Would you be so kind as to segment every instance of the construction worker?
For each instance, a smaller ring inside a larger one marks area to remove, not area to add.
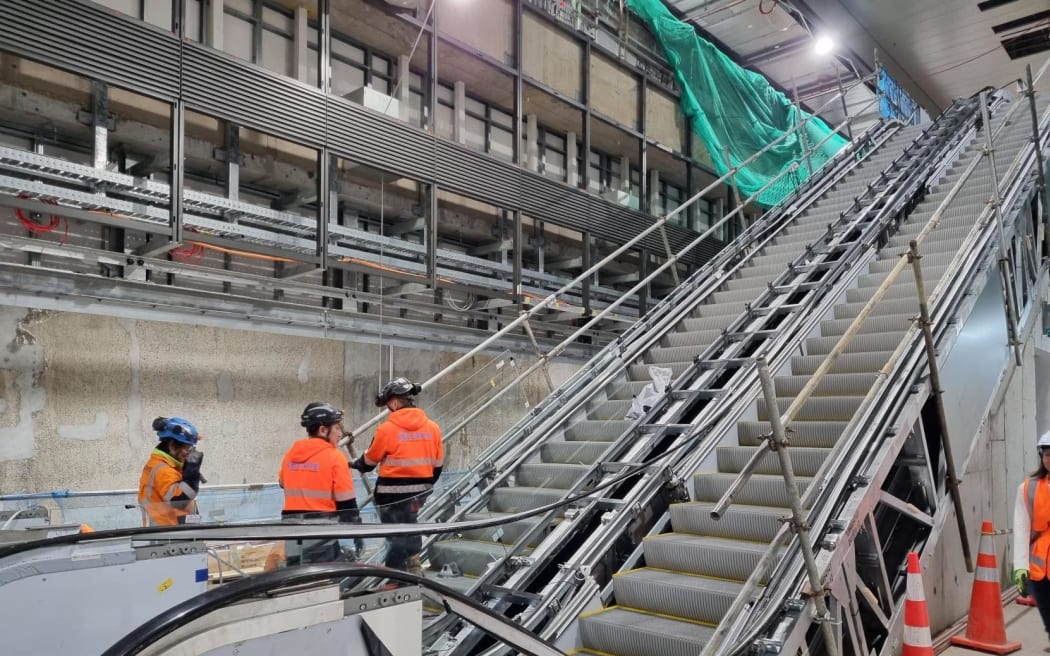
[[[365,474],[379,466],[374,499],[380,519],[383,523],[417,523],[418,512],[431,492],[442,471],[444,454],[441,431],[437,424],[428,418],[422,409],[416,407],[414,398],[421,390],[421,386],[400,377],[387,383],[375,400],[377,407],[386,407],[390,412],[388,419],[378,426],[371,444],[366,452],[350,466]],[[387,566],[419,575],[423,574],[421,562],[422,540],[420,536],[388,537],[388,548],[385,560]]]
[[[336,446],[344,434],[342,411],[327,403],[314,402],[306,406],[300,418],[300,425],[306,429],[308,437],[295,442],[284,456],[278,478],[284,493],[283,519],[300,523],[360,523],[360,517],[347,456]],[[295,540],[286,542],[286,565],[341,560],[345,557],[337,539],[323,540]],[[359,553],[363,547],[363,542],[359,539],[354,541]]]
[[[143,526],[169,526],[200,521],[195,501],[202,479],[200,469],[204,455],[195,448],[200,438],[198,430],[187,420],[179,417],[157,417],[152,424],[152,429],[157,432],[159,442],[144,467],[140,478],[138,499],[143,517]]]
[[[1039,438],[1037,445],[1040,461],[1039,467],[1019,485],[1015,504],[1013,530],[1013,557],[1014,563],[1013,580],[1021,596],[1031,595],[1035,601],[1049,640],[1050,638],[1050,576],[1047,571],[1050,558],[1050,479],[1050,430]]]

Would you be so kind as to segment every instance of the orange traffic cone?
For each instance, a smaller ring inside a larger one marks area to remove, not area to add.
[[[902,656],[933,656],[932,640],[918,556],[915,552],[908,552],[908,562],[905,603]]]
[[[972,589],[970,608],[965,636],[954,636],[950,639],[952,644],[997,654],[1006,654],[1021,649],[1021,642],[1007,642],[1001,595],[1000,577],[993,545],[993,527],[991,522],[984,521],[982,527],[975,577]]]

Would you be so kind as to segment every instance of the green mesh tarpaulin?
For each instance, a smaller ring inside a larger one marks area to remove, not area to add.
[[[799,111],[784,94],[774,89],[762,75],[740,67],[708,42],[697,35],[693,27],[673,16],[660,0],[628,0],[628,7],[644,20],[662,47],[672,67],[681,90],[681,109],[708,151],[718,173],[725,174],[731,165],[726,159],[726,148],[732,164],[738,164],[797,125],[800,120]],[[741,169],[734,178],[743,197],[752,195],[795,162],[799,164],[797,175],[788,173],[763,192],[756,200],[763,205],[774,206],[810,175],[809,165],[815,170],[847,144],[847,140],[835,134],[810,155],[809,163],[804,156],[804,143],[813,148],[832,132],[823,121],[815,119],[806,123],[805,138],[798,132],[793,133]]]

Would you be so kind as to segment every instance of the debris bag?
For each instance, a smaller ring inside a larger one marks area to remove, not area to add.
[[[625,417],[626,420],[631,421],[644,416],[664,395],[670,384],[672,376],[672,369],[653,366],[649,366],[649,371],[651,382],[647,383],[632,401],[631,407]]]

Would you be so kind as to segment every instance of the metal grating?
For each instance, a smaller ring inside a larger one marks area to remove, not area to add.
[[[0,5],[0,43],[3,49],[24,57],[154,97],[170,100],[179,96],[179,43],[170,33],[143,22],[93,4],[68,0],[37,2],[29,0],[4,0]]]

